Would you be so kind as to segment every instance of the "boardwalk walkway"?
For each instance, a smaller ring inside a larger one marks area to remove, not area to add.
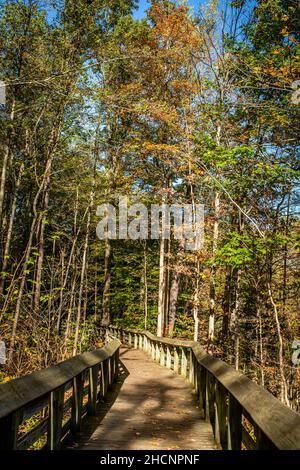
[[[67,444],[67,448],[93,450],[149,450],[153,449],[160,450],[217,449],[210,424],[200,418],[198,407],[190,385],[181,377],[152,361],[142,352],[138,350],[121,348],[120,357],[123,369],[116,390],[110,393],[106,405],[100,405],[97,417],[88,417],[84,423],[82,432],[76,442]]]

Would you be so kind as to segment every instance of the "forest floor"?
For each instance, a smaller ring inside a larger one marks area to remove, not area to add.
[[[118,383],[114,390],[109,393],[108,398],[105,404],[100,404],[96,417],[88,417],[84,422],[82,431],[76,441],[66,443],[66,449],[95,450],[162,450],[202,450],[217,449],[210,424],[201,418],[195,396],[190,386],[186,380],[154,362],[142,352],[137,350],[122,348],[120,355],[122,369]]]

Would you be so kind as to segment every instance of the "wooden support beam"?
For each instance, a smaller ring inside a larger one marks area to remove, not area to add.
[[[73,395],[71,421],[71,431],[74,435],[79,432],[81,428],[82,412],[83,398],[84,376],[83,372],[77,376],[73,378]]]
[[[179,357],[178,348],[176,347],[174,347],[174,372],[178,374],[179,374]]]
[[[181,369],[180,373],[182,376],[186,378],[187,376],[187,362],[186,349],[182,347],[181,350]]]
[[[96,415],[97,391],[99,372],[99,365],[97,365],[90,368],[89,369],[89,389],[88,404],[87,411],[88,415],[92,415],[90,416]]]
[[[0,420],[0,450],[17,450],[17,435],[19,426],[22,420],[22,412],[19,410],[5,417]]]
[[[228,447],[227,416],[227,394],[226,389],[219,383],[221,382],[216,381],[215,402],[215,437],[217,442],[221,445],[222,449],[226,450]]]
[[[170,348],[168,345],[166,348],[166,367],[170,369],[171,369],[172,365],[172,358]]]
[[[228,450],[241,450],[242,436],[242,407],[233,396],[229,392],[228,401]]]
[[[50,393],[49,402],[49,415],[48,422],[47,445],[47,449],[52,450],[56,450],[60,448],[60,444],[62,436],[62,425],[64,405],[64,400],[65,388],[64,386],[55,390]]]

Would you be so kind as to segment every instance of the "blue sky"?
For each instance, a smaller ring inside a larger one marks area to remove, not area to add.
[[[144,15],[145,17],[145,11],[149,6],[149,4],[147,0],[139,0],[139,7],[134,16],[137,18],[142,18]],[[195,11],[197,11],[200,3],[201,4],[206,3],[205,0],[188,0],[187,3],[189,6],[194,7]]]

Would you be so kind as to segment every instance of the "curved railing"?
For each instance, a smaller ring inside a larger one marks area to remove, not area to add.
[[[107,330],[108,334],[118,338],[121,342],[143,350],[157,362],[188,379],[193,386],[197,394],[201,416],[211,422],[216,440],[223,449],[239,450],[245,448],[250,450],[255,449],[274,449],[289,450],[300,449],[300,415],[284,405],[270,393],[224,362],[208,354],[195,342],[157,337],[146,331],[126,330],[111,325]]]
[[[14,449],[21,450],[30,449],[38,441],[40,447],[51,450],[59,448],[64,438],[70,433],[76,433],[80,430],[82,418],[85,414],[94,415],[96,411],[96,405],[98,400],[106,395],[108,390],[117,377],[120,340],[113,340],[108,345],[101,349],[79,355],[53,366],[0,385],[0,450]]]

